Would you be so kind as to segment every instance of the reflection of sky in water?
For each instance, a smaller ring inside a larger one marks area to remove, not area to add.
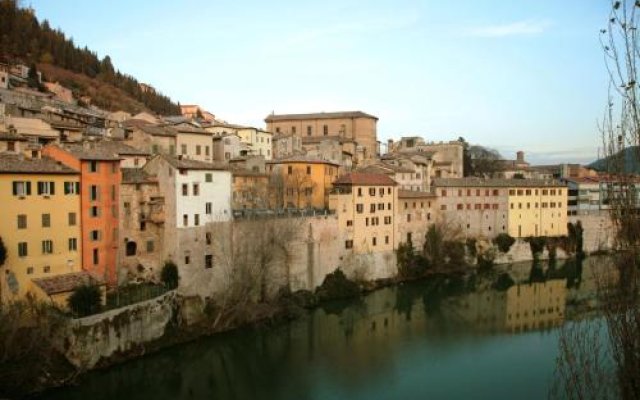
[[[503,292],[492,289],[497,274],[472,279],[451,279],[419,282],[380,290],[355,303],[337,303],[314,311],[304,318],[276,328],[259,330],[248,329],[203,339],[86,376],[77,387],[50,393],[48,397],[63,399],[166,399],[187,398],[236,399],[321,399],[502,398],[545,398],[553,374],[557,349],[557,331],[549,329],[511,335],[506,314],[516,312],[512,304],[518,303],[518,310],[538,310],[546,302],[548,283],[554,281],[552,296],[564,299],[587,297],[593,288],[587,275],[599,259],[588,259],[580,277],[575,276],[575,266],[561,264],[558,268],[532,272],[531,265],[512,266],[511,273],[532,296],[516,297],[515,287]],[[567,285],[574,287],[576,281],[581,282],[580,289],[565,289]]]

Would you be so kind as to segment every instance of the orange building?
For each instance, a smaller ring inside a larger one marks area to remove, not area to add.
[[[44,154],[80,172],[81,196],[80,203],[81,207],[82,259],[83,269],[101,277],[110,285],[115,285],[117,281],[117,272],[116,268],[118,248],[118,240],[119,190],[122,178],[120,168],[120,157],[109,149],[97,143],[84,142],[80,144],[68,144],[63,146],[53,145],[48,146],[43,149]]]

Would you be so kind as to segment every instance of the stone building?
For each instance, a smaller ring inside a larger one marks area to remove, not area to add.
[[[272,151],[273,147],[272,140],[272,133],[252,127],[243,127],[236,130],[236,134],[240,138],[240,142],[246,144],[248,148],[248,155],[263,156],[267,160],[272,159]]]
[[[491,179],[463,178],[461,179],[435,179],[434,184],[442,217],[450,224],[457,224],[466,237],[482,237],[491,238],[501,233],[508,233],[510,236],[520,238],[532,236],[562,236],[567,234],[567,187],[556,181],[513,179]]]
[[[294,134],[302,138],[337,136],[344,140],[346,146],[351,140],[357,143],[355,156],[358,162],[366,159],[375,158],[379,155],[377,136],[377,117],[360,111],[339,112],[300,114],[271,114],[265,118],[266,130],[275,134]]]
[[[437,221],[439,215],[437,197],[434,193],[399,189],[396,215],[395,221],[397,228],[397,241],[396,245],[410,241],[413,243],[415,249],[420,249],[424,246],[425,236],[430,225]]]
[[[153,124],[143,120],[135,119],[124,121],[123,125],[126,129],[124,139],[126,144],[152,154],[159,154],[176,155],[176,143],[177,131],[169,126],[164,126]]]
[[[281,134],[277,135],[274,135],[272,139],[272,155],[274,159],[284,158],[303,154],[302,141],[300,137],[294,134]]]
[[[411,137],[402,137],[400,141],[394,143],[391,139],[388,142],[388,152],[415,155],[419,155],[423,154],[433,160],[433,168],[432,176],[439,178],[462,178],[464,175],[463,166],[464,144],[460,141],[438,142],[426,142],[420,137],[415,136]]]

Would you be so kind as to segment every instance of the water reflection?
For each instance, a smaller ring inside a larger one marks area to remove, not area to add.
[[[379,290],[358,301],[331,303],[311,312],[304,318],[273,329],[241,330],[170,349],[148,357],[88,375],[79,386],[47,394],[47,398],[82,399],[90,395],[93,400],[119,398],[156,399],[198,398],[242,399],[373,398],[437,396],[444,393],[451,398],[502,397],[500,382],[509,374],[519,374],[520,362],[515,355],[527,354],[526,384],[531,384],[530,396],[546,395],[547,378],[553,370],[557,345],[554,339],[506,334],[548,329],[562,324],[568,312],[567,308],[593,296],[595,287],[585,271],[602,266],[607,259],[591,258],[582,263],[571,261],[557,267],[542,263],[514,265],[497,271],[451,276],[438,276],[427,280]],[[468,364],[469,356],[480,349],[485,351]],[[468,381],[463,388],[460,383],[468,375]],[[450,369],[457,373],[443,374]]]

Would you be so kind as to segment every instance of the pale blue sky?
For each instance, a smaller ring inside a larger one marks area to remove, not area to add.
[[[600,143],[597,124],[606,104],[607,78],[597,34],[608,16],[607,0],[444,1],[376,1],[334,0],[312,2],[294,1],[144,1],[29,0],[40,19],[47,18],[53,27],[59,27],[78,44],[87,46],[102,56],[109,54],[117,68],[146,82],[183,104],[200,104],[220,118],[237,123],[264,126],[263,118],[271,112],[284,113],[348,110],[361,110],[379,116],[379,140],[417,134],[429,140],[450,140],[462,136],[471,142],[496,148],[509,159],[518,148],[524,150],[533,162],[592,161]]]

